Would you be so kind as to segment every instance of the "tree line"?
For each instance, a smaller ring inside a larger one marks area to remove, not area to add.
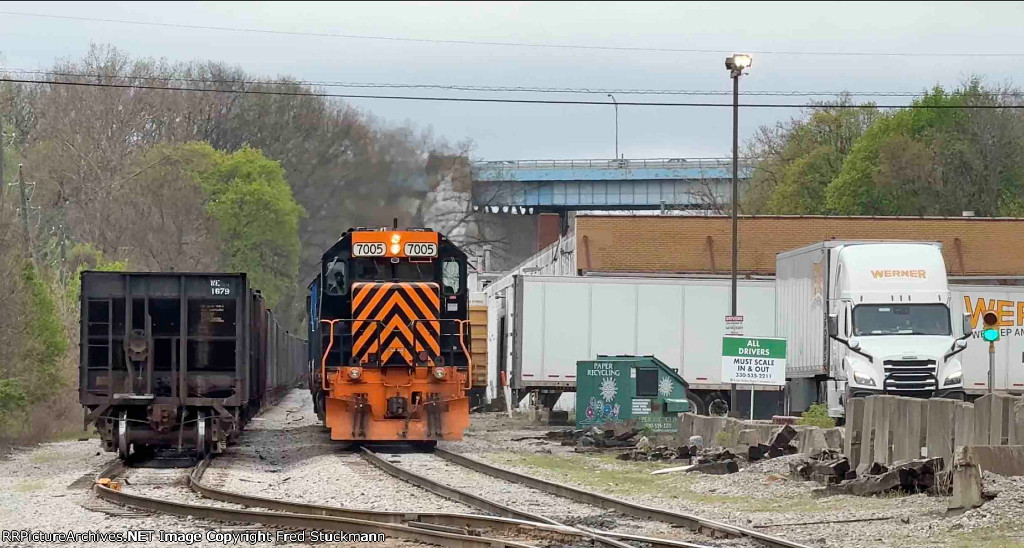
[[[407,226],[420,223],[423,213],[418,206],[429,192],[424,171],[429,154],[466,152],[468,144],[450,145],[426,131],[389,125],[342,102],[308,95],[314,88],[287,78],[259,79],[241,69],[213,61],[181,63],[134,57],[109,46],[93,46],[83,58],[58,60],[49,70],[52,81],[144,86],[201,88],[225,93],[14,83],[0,83],[0,136],[3,154],[0,191],[0,398],[0,438],[45,436],[81,419],[76,397],[78,332],[77,273],[86,268],[152,271],[245,271],[290,328],[300,329],[306,281],[316,272],[319,256],[349,227],[389,224],[394,216]],[[264,90],[301,95],[240,94],[234,92]],[[22,209],[19,165],[24,177],[27,207]]]
[[[873,103],[855,104],[848,94],[823,103],[803,116],[771,126],[761,127],[747,143],[746,154],[753,160],[748,187],[740,205],[746,214],[789,214],[957,216],[969,210],[980,216],[1020,216],[1024,211],[1024,114],[1021,89],[1010,86],[987,86],[978,78],[972,78],[949,91],[938,85],[911,103],[911,108],[881,110]]]

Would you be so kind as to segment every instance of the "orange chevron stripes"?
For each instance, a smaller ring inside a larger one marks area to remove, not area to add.
[[[401,358],[401,363],[413,366],[417,352],[427,350],[434,357],[440,352],[439,327],[440,298],[438,284],[427,282],[364,282],[353,284],[352,313],[352,355],[360,364],[369,361],[370,354],[376,354],[380,363],[387,364],[397,353]]]

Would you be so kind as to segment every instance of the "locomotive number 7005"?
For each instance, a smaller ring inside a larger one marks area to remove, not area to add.
[[[404,244],[404,254],[409,257],[432,257],[437,255],[437,245],[433,243],[419,243],[412,242]]]
[[[385,256],[385,244],[380,242],[375,242],[373,243],[354,243],[352,252],[353,256]]]

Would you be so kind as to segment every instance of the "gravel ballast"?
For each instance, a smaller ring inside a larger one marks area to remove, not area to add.
[[[677,463],[654,464],[614,460],[615,450],[604,454],[578,453],[556,442],[534,439],[512,441],[516,438],[537,437],[554,428],[498,413],[476,415],[464,441],[443,443],[444,448],[523,473],[607,494],[633,502],[668,509],[759,530],[818,547],[854,547],[903,546],[907,547],[1024,545],[1024,525],[1018,517],[1024,514],[1024,478],[1004,478],[985,473],[986,491],[997,495],[983,506],[956,516],[946,516],[947,497],[897,494],[869,497],[842,496],[816,498],[820,484],[789,479],[789,461],[800,456],[787,456],[746,465],[737,473],[719,476],[677,472],[647,478],[648,471]],[[579,471],[593,471],[591,479]],[[630,477],[643,479],[633,486]]]
[[[200,548],[222,548],[227,545],[221,540],[206,540],[208,532],[227,532],[259,529],[274,532],[268,527],[220,523],[161,515],[125,508],[100,500],[91,491],[94,476],[114,460],[114,454],[101,451],[98,438],[81,441],[46,443],[31,447],[15,449],[0,458],[0,476],[6,479],[0,486],[0,524],[4,530],[23,530],[53,534],[70,532],[83,533],[94,531],[123,533],[130,530],[197,534],[202,539],[189,545]],[[158,498],[216,506],[234,506],[195,496],[183,482],[185,470],[129,469],[126,474],[129,483],[123,490]],[[308,390],[294,390],[282,401],[283,405],[266,410],[262,416],[251,422],[242,436],[243,444],[249,435],[269,424],[275,427],[282,422],[297,428],[318,428],[311,406],[303,407],[303,393],[308,400]],[[277,450],[289,444],[290,433],[269,435],[250,443],[260,447],[277,443]],[[108,548],[128,546],[126,542],[71,542],[63,545]],[[382,546],[393,548],[419,548],[424,545],[390,537]],[[161,542],[155,540],[132,546],[182,546],[185,542]],[[49,543],[19,541],[0,545],[23,546],[49,546]],[[310,544],[282,543],[273,546],[306,547]],[[340,544],[322,544],[319,546],[336,546]]]

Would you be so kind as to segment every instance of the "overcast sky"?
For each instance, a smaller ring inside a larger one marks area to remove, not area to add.
[[[1024,3],[653,3],[631,2],[550,3],[184,3],[52,3],[0,2],[0,11],[284,31],[451,40],[710,50],[714,53],[587,50],[407,42],[161,27],[0,14],[0,54],[7,68],[47,69],[56,57],[81,57],[91,42],[108,43],[135,55],[185,61],[209,59],[237,64],[250,73],[322,81],[638,89],[731,90],[731,83],[723,64],[726,52],[757,51],[752,71],[741,80],[741,89],[815,91],[918,91],[938,83],[951,86],[974,73],[995,84],[1024,81]],[[477,159],[608,158],[614,155],[614,109],[609,106],[524,105],[351,100],[354,105],[392,123],[408,122],[454,141],[473,139]],[[726,156],[731,147],[731,108],[625,107],[620,107],[620,152],[629,158]],[[744,109],[740,115],[741,138],[759,126],[799,114],[796,109]],[[601,95],[475,94],[433,90],[408,93],[486,97],[610,100]],[[639,96],[617,94],[618,101],[729,102],[731,97]],[[774,52],[913,53],[909,56],[794,55]],[[943,53],[1018,53],[1022,56],[954,57]],[[749,97],[750,102],[805,102],[803,98]],[[393,90],[350,90],[354,93],[399,93]],[[904,103],[907,98],[876,98],[877,102]]]

